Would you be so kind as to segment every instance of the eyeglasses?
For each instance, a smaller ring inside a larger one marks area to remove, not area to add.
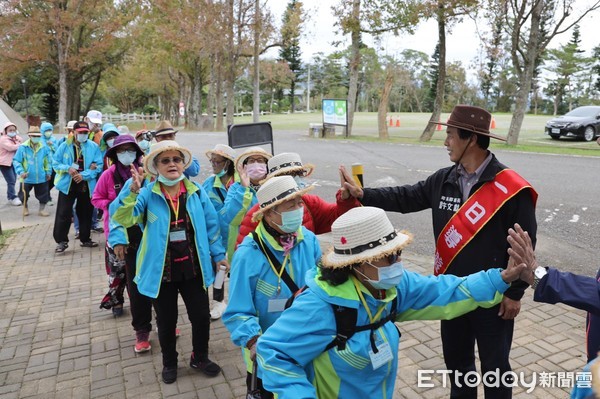
[[[263,157],[255,157],[257,158],[248,157],[246,161],[247,164],[259,163],[260,164],[266,164],[267,162],[267,160]]]
[[[225,160],[221,160],[221,161],[210,159],[209,162],[213,165],[220,165],[225,163],[227,161]]]
[[[176,156],[171,158],[167,157],[159,159],[158,162],[162,164],[163,165],[167,165],[171,163],[172,162],[176,164],[180,164],[183,163],[184,159]]]

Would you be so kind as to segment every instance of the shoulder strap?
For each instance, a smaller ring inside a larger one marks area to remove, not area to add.
[[[124,181],[117,169],[116,166],[113,171],[113,175],[114,187],[117,197],[123,187]]]
[[[371,330],[370,339],[371,346],[374,353],[379,352],[375,344],[374,331],[390,321],[394,321],[397,314],[397,300],[393,300],[390,312],[387,316],[374,323],[361,326],[356,326],[357,318],[357,309],[336,305],[332,305],[336,322],[336,336],[324,351],[327,351],[336,346],[338,351],[344,350],[346,346],[346,342],[357,332],[362,331]]]
[[[256,241],[258,245],[260,250],[264,253],[274,266],[281,267],[281,264],[267,246],[264,245],[261,240],[256,231],[252,231],[252,235],[254,240]],[[289,275],[285,269],[283,269],[281,277],[285,283],[291,291],[293,293],[297,292],[299,288],[298,287]]]
[[[225,199],[220,189],[217,188],[215,191],[217,192],[217,194],[220,198],[223,203],[225,201]]]

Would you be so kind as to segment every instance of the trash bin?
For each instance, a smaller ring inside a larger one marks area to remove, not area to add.
[[[320,123],[310,123],[309,126],[309,136],[317,138],[323,137],[323,125]]]

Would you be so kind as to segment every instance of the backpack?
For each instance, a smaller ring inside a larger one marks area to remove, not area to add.
[[[385,317],[374,323],[357,327],[357,309],[332,304],[336,325],[336,337],[325,347],[324,352],[336,347],[339,352],[346,348],[346,342],[357,332],[371,330],[370,339],[371,347],[374,353],[379,353],[375,341],[375,336],[374,332],[379,328],[388,322],[395,320],[397,313],[397,301],[394,299],[390,313]],[[293,303],[294,299],[301,293],[305,291],[308,287],[305,285],[297,291],[286,301],[285,309],[289,308]],[[399,330],[397,331],[401,334]]]

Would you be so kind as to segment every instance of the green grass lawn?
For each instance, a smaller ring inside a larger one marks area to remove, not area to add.
[[[595,141],[587,142],[569,139],[553,140],[544,133],[545,122],[553,117],[542,115],[526,115],[519,136],[519,142],[517,146],[511,146],[492,140],[492,147],[519,151],[582,155],[600,156],[600,147]],[[409,143],[419,143],[419,138],[430,117],[430,113],[392,113],[394,127],[388,126],[390,141]],[[261,121],[271,121],[274,131],[281,130],[293,130],[304,131],[308,135],[309,123],[319,123],[323,120],[320,112],[312,113],[278,114],[261,116]],[[377,113],[355,113],[352,140],[378,140],[377,125]],[[512,116],[512,114],[493,114],[497,127],[491,131],[495,134],[506,137]],[[430,142],[420,144],[441,146],[445,137],[445,126],[442,131],[436,131]],[[234,123],[252,123],[252,117],[236,117]],[[342,128],[338,126],[336,139],[343,139]],[[444,122],[449,117],[449,113],[443,113],[441,118]],[[400,127],[395,126],[397,119],[400,119]]]

